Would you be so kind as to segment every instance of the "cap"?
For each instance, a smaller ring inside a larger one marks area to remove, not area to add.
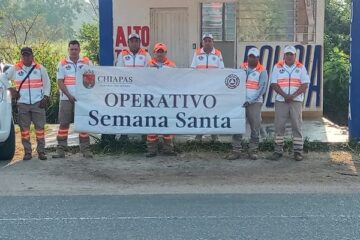
[[[132,33],[128,36],[128,40],[131,40],[129,39],[135,38],[140,39],[140,36],[136,33]]]
[[[167,52],[167,46],[163,43],[158,43],[156,44],[155,45],[153,51],[154,53],[161,49],[165,52]]]
[[[294,46],[286,46],[284,49],[284,54],[289,53],[296,54],[296,50]]]
[[[204,35],[203,33],[202,40],[204,40],[205,38],[209,38],[213,40],[213,35],[209,33],[205,33]]]
[[[252,48],[248,51],[248,52],[247,56],[254,55],[255,57],[259,57],[260,55],[260,53],[258,49],[254,47]]]
[[[31,48],[29,47],[25,47],[21,49],[21,55],[26,54],[24,53],[33,54],[33,52]]]

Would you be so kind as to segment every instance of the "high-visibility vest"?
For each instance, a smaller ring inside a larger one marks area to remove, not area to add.
[[[58,70],[57,77],[58,80],[63,79],[64,83],[67,88],[67,89],[71,95],[75,96],[76,75],[78,69],[82,68],[82,66],[91,64],[90,63],[90,59],[86,57],[81,57],[76,63],[72,62],[69,58],[65,58],[61,60],[58,66]],[[60,89],[60,100],[68,100],[68,98]]]
[[[247,62],[246,62],[242,64],[241,63],[240,68],[246,71],[247,76],[246,79],[246,98],[249,99],[253,99],[258,96],[260,91],[261,91],[260,86],[260,76],[263,71],[265,71],[265,69],[259,62],[257,65],[255,69],[249,69],[248,64]],[[259,102],[263,102],[263,96],[260,96],[257,101]]]
[[[199,69],[218,68],[224,68],[224,65],[222,55],[220,50],[213,48],[213,50],[208,54],[204,52],[203,48],[199,49],[196,49],[195,54],[194,52],[193,60],[191,66],[193,68]]]
[[[151,67],[159,67],[168,68],[172,68],[176,67],[175,63],[169,59],[167,57],[164,62],[160,65],[159,64],[155,58],[153,58],[148,62],[148,66]]]
[[[301,85],[305,83],[309,83],[309,78],[306,70],[304,66],[299,61],[295,61],[294,65],[290,67],[285,65],[285,61],[279,61],[274,67],[272,75],[272,83],[277,83],[285,94],[290,94],[290,95],[296,92]],[[302,102],[304,99],[304,94],[301,94],[295,98],[294,101],[298,101]],[[284,98],[279,94],[276,94],[276,100],[278,101],[285,102]]]
[[[34,62],[31,67],[35,65],[35,67],[27,79],[23,83],[19,92],[21,97],[18,99],[18,103],[33,104],[39,102],[44,96],[43,82],[41,72],[41,65]],[[24,70],[24,65],[22,60],[14,65],[15,74],[14,81],[18,91],[21,84],[28,72]],[[32,69],[29,66],[28,69]]]
[[[139,51],[135,54],[134,54],[130,51],[126,49],[124,51],[123,49],[119,55],[118,60],[116,66],[125,67],[146,67],[147,65],[147,63],[151,58],[148,52],[144,49],[139,49]]]

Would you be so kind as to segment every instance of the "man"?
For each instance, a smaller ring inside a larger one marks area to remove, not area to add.
[[[223,69],[224,65],[222,55],[220,50],[214,48],[214,44],[213,35],[211,34],[204,34],[202,38],[202,48],[195,51],[192,62],[191,67],[192,68],[200,69],[219,68]],[[196,135],[196,139],[197,141],[201,141],[203,135]],[[214,141],[218,140],[218,139],[217,135],[211,135],[212,140]]]
[[[254,160],[258,159],[257,152],[259,141],[259,137],[261,125],[261,110],[263,103],[263,96],[266,92],[267,88],[268,75],[266,69],[261,65],[259,61],[260,53],[257,48],[251,48],[248,53],[247,62],[241,64],[240,68],[246,72],[246,101],[243,105],[244,108],[246,108],[246,118],[249,123],[251,131],[248,153],[250,159]],[[236,134],[232,136],[232,152],[225,157],[226,159],[231,160],[239,159],[242,148],[241,142],[242,142],[242,134]]]
[[[139,35],[135,33],[133,33],[128,36],[128,45],[129,49],[126,49],[122,50],[118,57],[116,64],[116,66],[121,67],[147,67],[148,62],[152,59],[151,58],[150,54],[145,50],[146,49],[140,48],[140,44],[141,40]],[[120,139],[124,140],[128,140],[128,136],[123,134],[124,135],[121,135]],[[116,135],[106,135],[108,140],[109,139],[114,139]],[[146,135],[143,136],[146,137]]]
[[[23,160],[28,160],[32,159],[32,148],[30,138],[30,129],[31,121],[34,125],[36,134],[38,159],[44,160],[48,159],[45,153],[45,133],[44,128],[46,120],[46,115],[45,110],[48,99],[50,95],[50,91],[51,85],[47,71],[43,66],[35,62],[32,49],[28,47],[21,48],[21,61],[11,67],[3,74],[1,76],[4,82],[13,80],[17,89],[9,88],[13,97],[17,99],[18,115],[18,122],[20,127],[22,142],[25,154],[24,155]]]
[[[122,50],[118,57],[117,61],[116,66],[121,67],[146,67],[148,62],[152,59],[148,52],[144,49],[140,48],[140,44],[141,40],[139,35],[135,33],[133,33],[129,35],[128,40],[128,44],[129,50],[126,49]]]
[[[68,43],[68,51],[69,57],[62,59],[58,65],[57,78],[60,91],[59,118],[59,124],[60,124],[57,136],[57,142],[58,142],[56,155],[53,155],[53,158],[65,158],[65,150],[67,147],[67,142],[70,124],[73,122],[74,116],[74,107],[76,100],[75,92],[76,78],[77,71],[85,65],[91,65],[90,60],[86,57],[80,57],[80,44],[77,40],[73,40]],[[79,133],[80,150],[85,158],[92,158],[92,154],[90,150],[90,138],[88,133],[83,132]]]
[[[150,67],[163,68],[172,68],[176,67],[175,63],[166,57],[167,53],[167,47],[165,44],[161,43],[156,43],[153,50],[154,56],[148,63],[149,68]],[[147,152],[146,157],[154,157],[157,155],[158,149],[158,143],[159,139],[158,135],[153,134],[149,134],[148,136],[147,134]],[[173,139],[173,135],[165,134],[164,136],[163,134],[164,143],[163,148],[164,146],[164,154],[169,156],[173,156],[177,154],[174,152]]]
[[[277,94],[275,104],[275,151],[270,159],[277,160],[281,158],[283,154],[284,136],[286,123],[289,117],[290,118],[292,127],[293,141],[293,147],[294,157],[296,161],[300,161],[304,159],[302,154],[303,150],[302,125],[302,107],[304,98],[304,94],[310,81],[307,71],[304,66],[300,62],[296,60],[296,49],[292,46],[286,46],[284,49],[284,61],[281,61],[276,64],[273,69],[271,81],[271,86]]]

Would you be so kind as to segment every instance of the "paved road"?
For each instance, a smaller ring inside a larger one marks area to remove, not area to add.
[[[268,240],[313,239],[360,239],[360,211],[359,204],[360,194],[211,194],[181,194],[177,195],[134,195],[112,196],[72,196],[0,197],[0,239],[93,239],[119,239],[123,240],[152,239],[161,240],[184,239],[264,239]]]

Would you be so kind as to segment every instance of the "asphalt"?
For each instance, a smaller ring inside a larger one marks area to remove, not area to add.
[[[359,206],[360,194],[288,194],[185,194],[169,195],[85,196],[67,196],[1,197],[0,214],[0,239],[54,239],[110,239],[133,240],[142,239],[147,240],[204,239],[208,240],[233,239],[262,239],[266,240],[319,239],[332,239],[336,240],[347,239],[359,239],[360,233],[360,210]]]

